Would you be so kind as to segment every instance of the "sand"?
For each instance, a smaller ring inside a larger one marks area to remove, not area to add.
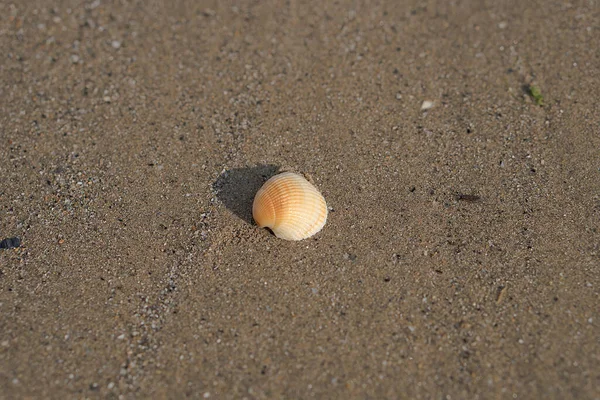
[[[374,399],[600,399],[600,152],[600,4],[596,1],[335,1],[121,1],[0,1],[0,240],[19,237],[20,247],[0,250],[0,399],[161,398],[261,399],[265,398]],[[291,169],[309,175],[332,207],[326,227],[311,239],[294,243],[281,240],[251,223],[251,200],[259,185],[278,171]]]

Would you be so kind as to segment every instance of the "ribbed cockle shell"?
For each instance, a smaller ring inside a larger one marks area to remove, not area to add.
[[[301,240],[309,237],[320,231],[326,222],[328,212],[326,203],[324,198],[316,188],[302,176],[289,172],[284,172],[269,179],[259,190],[255,196],[253,204],[253,217],[259,227],[269,227],[277,237],[288,240]]]

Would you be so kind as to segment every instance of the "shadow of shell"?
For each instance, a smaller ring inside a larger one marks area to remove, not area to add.
[[[260,165],[252,167],[238,168],[226,170],[222,173],[213,184],[213,190],[216,194],[217,198],[231,211],[241,219],[250,224],[254,224],[252,216],[252,204],[256,193],[263,184],[270,178],[278,173],[279,167],[274,165]]]

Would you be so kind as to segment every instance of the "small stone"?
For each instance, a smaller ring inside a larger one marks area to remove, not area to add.
[[[111,102],[111,97],[109,96],[104,96],[103,98],[104,102],[109,103]]]
[[[112,40],[111,46],[115,49],[119,49],[121,46],[121,42],[116,40],[114,40],[113,42]]]
[[[427,111],[432,108],[433,108],[434,104],[433,101],[426,100],[422,102],[421,111]]]
[[[357,256],[353,254],[348,253],[344,253],[343,257],[345,260],[349,260],[352,261],[356,260]]]
[[[8,249],[20,247],[21,243],[21,242],[20,238],[16,237],[11,237],[13,238],[7,238],[1,241],[0,244],[0,249]]]
[[[71,55],[70,59],[73,64],[75,64],[79,62],[80,61],[80,57],[79,56],[74,54],[75,55]]]
[[[203,394],[203,398],[207,399],[210,398],[210,392],[206,392]]]
[[[507,27],[508,23],[504,21],[503,21],[499,23],[498,26],[499,29],[505,29]]]

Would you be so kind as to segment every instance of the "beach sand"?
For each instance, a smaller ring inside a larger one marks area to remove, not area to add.
[[[333,1],[120,1],[0,1],[0,239],[20,238],[20,247],[0,250],[0,399],[148,398],[491,399],[600,399],[600,151],[600,4],[596,1]],[[330,206],[328,222],[318,235],[298,243],[281,240],[252,224],[251,204],[254,193],[273,173],[291,169],[310,176]]]

